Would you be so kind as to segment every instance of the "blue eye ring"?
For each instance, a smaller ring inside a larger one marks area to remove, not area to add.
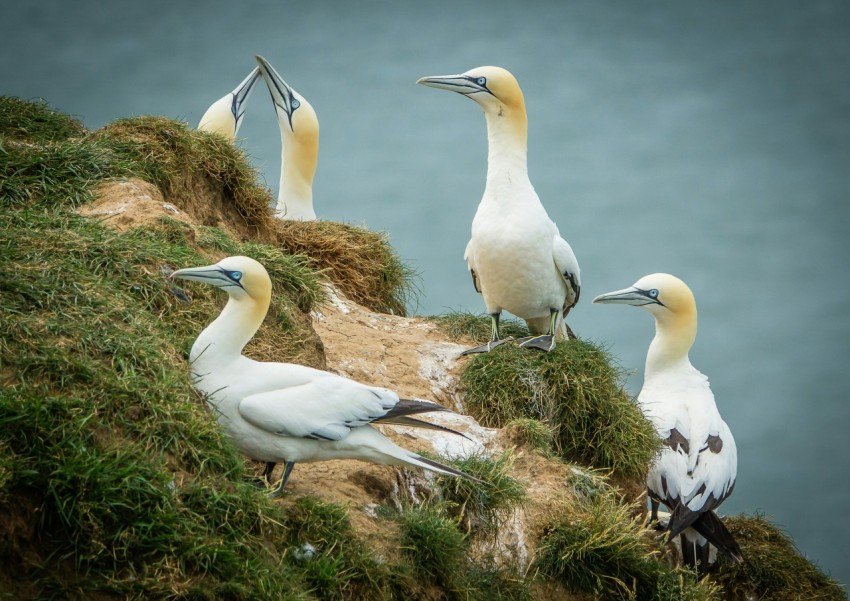
[[[242,272],[238,271],[233,271],[229,272],[229,277],[235,281],[240,281],[243,275]]]
[[[299,108],[301,104],[299,100],[297,99],[293,99],[290,104],[291,104],[291,107],[293,110]]]
[[[476,79],[476,83],[482,87],[486,85],[487,79],[484,77],[479,77]]]
[[[650,298],[657,299],[659,292],[657,289],[652,289],[648,291],[648,294]]]

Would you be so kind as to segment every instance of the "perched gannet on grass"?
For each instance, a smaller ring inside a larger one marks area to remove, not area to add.
[[[277,218],[291,220],[316,220],[316,215],[313,207],[312,192],[312,184],[318,160],[319,124],[315,111],[307,100],[287,84],[271,65],[262,56],[256,56],[259,68],[271,95],[280,128],[282,148],[279,193],[275,213]]]
[[[735,484],[737,465],[736,445],[730,430],[719,414],[707,377],[691,365],[688,355],[697,334],[697,309],[693,294],[686,284],[672,275],[659,273],[643,277],[631,287],[595,297],[594,303],[625,304],[642,307],[655,317],[656,333],[647,353],[644,384],[638,398],[639,405],[665,443],[662,453],[651,467],[647,479],[648,493],[651,503],[651,520],[657,519],[659,503],[663,503],[672,511],[667,528],[671,539],[680,535],[683,561],[700,571],[707,567],[709,559],[709,543],[734,561],[742,561],[740,548],[714,511],[731,493]]]
[[[355,459],[377,463],[420,467],[437,473],[472,478],[454,469],[399,447],[369,424],[379,423],[421,427],[459,434],[449,429],[411,417],[420,413],[447,410],[440,405],[429,401],[401,399],[389,389],[369,386],[329,372],[294,364],[255,361],[242,355],[242,350],[259,328],[269,308],[272,285],[267,272],[261,264],[247,256],[227,257],[215,265],[182,269],[172,273],[171,277],[209,284],[227,291],[229,300],[219,316],[199,335],[190,352],[191,375],[194,387],[204,394],[216,413],[218,420],[241,451],[251,458],[268,463],[264,475],[268,480],[276,463],[285,462],[284,475],[271,493],[274,497],[282,491],[295,463],[339,459]]]
[[[260,78],[259,68],[254,68],[251,72],[235,89],[218,100],[209,107],[199,122],[198,129],[205,131],[217,133],[232,141],[235,140],[244,115],[245,108],[255,84]]]
[[[525,320],[533,336],[521,342],[522,346],[549,351],[553,349],[556,341],[566,339],[569,333],[564,318],[579,300],[580,288],[579,265],[569,244],[561,237],[557,226],[549,217],[527,175],[527,116],[522,92],[512,73],[499,67],[483,66],[458,75],[422,77],[416,83],[460,93],[476,101],[484,110],[488,133],[488,166],[485,190],[472,223],[471,238],[466,248],[465,255],[475,288],[483,296],[486,308],[491,317],[491,340],[486,345],[468,350],[464,354],[489,351],[500,343],[499,320],[504,309]]]

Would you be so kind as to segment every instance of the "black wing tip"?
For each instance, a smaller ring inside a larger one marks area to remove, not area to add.
[[[692,525],[694,529],[720,551],[724,555],[731,560],[737,563],[742,563],[744,560],[740,547],[734,537],[714,511],[708,511],[699,515]]]
[[[381,423],[389,425],[396,425],[427,429],[448,433],[462,437],[472,442],[472,439],[460,432],[444,426],[407,416],[399,416],[392,418],[379,420],[377,423]]]
[[[447,474],[465,479],[484,485],[489,484],[485,481],[465,473],[452,467],[427,458],[417,454],[415,456],[418,461],[434,468],[439,472],[444,472],[444,475]]]

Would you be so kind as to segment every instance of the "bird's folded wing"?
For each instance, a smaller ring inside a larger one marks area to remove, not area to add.
[[[699,457],[689,487],[682,490],[682,498],[692,511],[705,511],[717,507],[724,499],[730,495],[735,482],[737,461],[735,445],[731,435],[728,431],[720,432],[719,436],[712,435],[700,445]]]
[[[570,245],[560,235],[555,235],[553,241],[553,258],[556,266],[559,272],[574,292],[575,298],[570,305],[570,308],[578,302],[581,284],[580,279],[580,269],[576,258]]]
[[[480,285],[478,281],[475,264],[473,242],[471,239],[468,243],[464,253],[464,258],[467,262],[468,266],[476,292],[481,293]]]
[[[315,380],[305,384],[248,396],[242,400],[239,406],[239,413],[246,421],[267,432],[283,436],[330,440],[340,440],[346,437],[352,428],[365,425],[387,414],[398,401],[398,397],[390,391],[368,387],[353,381],[338,377],[329,377]]]

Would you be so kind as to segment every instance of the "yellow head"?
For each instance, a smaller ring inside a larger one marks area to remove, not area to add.
[[[480,66],[457,75],[437,76],[432,76],[420,78],[417,83],[431,87],[453,91],[459,93],[472,99],[482,106],[486,113],[498,116],[504,116],[508,114],[525,116],[525,107],[523,93],[516,79],[511,72],[503,68],[494,66]]]
[[[201,267],[181,269],[172,273],[171,277],[204,283],[225,290],[233,300],[251,299],[262,305],[268,305],[271,297],[271,280],[264,266],[252,258],[244,256],[232,256],[224,259],[213,265]]]

